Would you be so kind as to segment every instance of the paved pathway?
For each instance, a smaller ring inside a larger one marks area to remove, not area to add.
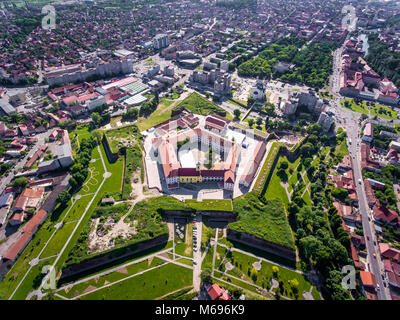
[[[195,250],[193,250],[193,261],[194,265],[193,276],[193,284],[194,290],[198,292],[200,290],[201,280],[201,266],[202,262],[201,249],[202,225],[202,218],[200,214],[197,214],[195,218],[196,222],[194,225],[195,225],[197,230],[197,234],[196,241],[193,239],[193,245]]]
[[[229,249],[232,251],[235,251],[261,260],[278,266],[292,271],[302,275],[307,276],[307,274],[299,270],[291,268],[291,267],[283,265],[273,261],[266,259],[262,257],[257,256],[249,252],[233,247]],[[228,246],[220,242],[219,243],[217,239],[211,239],[211,242],[213,242],[215,246],[214,250],[216,253],[216,245],[218,245],[224,247],[228,249]],[[214,264],[214,258],[213,260],[213,266]]]
[[[124,268],[131,265],[139,263],[154,257],[170,251],[172,250],[172,248],[168,248],[168,249],[163,250],[147,256],[138,259],[127,263],[122,265],[119,265],[113,268],[93,275],[77,281],[72,283],[67,284],[59,288],[57,291],[65,290],[66,289],[74,286],[80,283],[86,282],[92,279],[106,275],[110,273],[114,272],[119,269]]]
[[[78,229],[87,212],[91,206],[94,200],[97,196],[103,185],[106,180],[107,179],[103,177],[103,179],[93,197],[86,207],[74,229],[67,240],[56,259],[52,265],[51,264],[51,268],[48,273],[44,278],[38,290],[40,292],[44,285],[47,281],[49,276],[52,272],[60,258],[63,254],[67,247],[69,243]],[[100,147],[98,143],[97,139],[96,139],[98,151],[103,165],[104,171],[107,172],[107,170],[101,151]]]

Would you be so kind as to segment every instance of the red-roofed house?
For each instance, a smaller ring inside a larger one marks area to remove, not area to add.
[[[373,212],[375,219],[383,223],[387,223],[393,225],[395,225],[399,223],[399,216],[397,212],[388,208],[384,206],[377,206],[376,204],[373,208]]]
[[[361,281],[364,287],[372,288],[376,288],[377,283],[376,282],[375,276],[370,272],[361,270],[360,273],[360,275]]]
[[[70,96],[63,99],[62,102],[65,106],[67,106],[75,104],[79,101],[78,100],[77,96],[73,95],[74,96]]]
[[[389,243],[379,243],[379,247],[381,256],[397,263],[400,263],[400,250],[392,248]]]
[[[227,291],[222,290],[219,286],[218,284],[214,284],[208,289],[208,293],[211,299],[214,300],[231,300],[231,299],[228,294]]]

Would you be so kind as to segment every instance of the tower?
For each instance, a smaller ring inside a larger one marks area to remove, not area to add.
[[[196,171],[200,171],[201,169],[201,164],[199,160],[196,164]]]

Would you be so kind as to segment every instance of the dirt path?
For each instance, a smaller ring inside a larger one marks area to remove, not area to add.
[[[193,286],[188,286],[181,288],[174,291],[166,294],[157,298],[153,299],[155,300],[159,300],[163,299],[163,298],[175,293],[187,288],[191,288]]]
[[[90,247],[94,248],[99,245],[100,251],[104,251],[101,248],[108,248],[109,243],[120,235],[125,235],[127,236],[136,234],[136,226],[130,226],[130,223],[126,223],[125,219],[132,211],[136,203],[148,198],[156,196],[152,194],[144,194],[143,191],[144,184],[142,182],[134,183],[132,178],[131,180],[132,190],[131,196],[135,196],[135,200],[123,201],[118,203],[127,202],[131,203],[131,206],[127,212],[112,226],[110,231],[102,237],[99,237],[96,232],[98,221],[95,225],[96,229],[92,229],[93,238],[91,238],[90,243]]]

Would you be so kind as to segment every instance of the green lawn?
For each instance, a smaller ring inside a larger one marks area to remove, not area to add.
[[[140,131],[144,131],[171,118],[171,110],[170,106],[174,103],[176,102],[176,101],[164,98],[162,98],[157,108],[149,117],[145,118],[140,118],[137,124],[138,127]],[[179,98],[179,95],[175,94],[173,94],[172,98],[175,99]]]
[[[312,201],[310,196],[308,192],[305,192],[302,199],[303,199],[306,204],[306,205],[310,206],[312,205]]]
[[[220,107],[216,105],[199,94],[195,92],[191,94],[181,102],[179,104],[176,108],[184,107],[193,113],[203,115],[207,115],[218,112],[225,112],[225,110]]]
[[[254,192],[250,192],[238,198],[234,199],[234,213],[237,214],[237,221],[229,224],[228,228],[241,232],[245,232],[253,235],[261,239],[268,241],[290,248],[295,248],[292,234],[286,215],[284,206],[279,199],[275,199],[264,202],[260,201]]]
[[[25,300],[27,294],[32,290],[36,288],[39,286],[44,275],[43,273],[42,275],[42,270],[44,266],[49,265],[54,262],[55,258],[56,257],[53,258],[44,260],[39,262],[39,264],[33,267],[24,280],[21,284],[17,291],[15,293],[13,297],[13,300]]]
[[[76,222],[72,222],[67,224],[66,224],[60,229],[58,229],[45,249],[42,253],[40,257],[41,259],[52,256],[58,254],[61,250],[64,244],[64,242],[72,232],[75,226],[76,226]]]
[[[376,116],[387,119],[397,119],[399,115],[397,111],[387,106],[382,105],[378,104],[374,104],[370,107],[368,106],[366,101],[362,100],[360,104],[358,104],[353,100],[355,99],[345,99],[341,101],[342,106],[343,106],[353,111],[364,114],[369,115],[369,108],[371,108],[370,110],[371,116]],[[349,105],[346,107],[345,101]]]
[[[69,299],[81,294],[90,286],[98,288],[104,287],[103,286],[108,283],[112,283],[138,273],[144,271],[148,269],[164,263],[164,261],[156,257],[154,258],[150,258],[140,262],[131,264],[125,267],[122,267],[116,271],[111,272],[107,274],[97,277],[95,277],[89,280],[81,282],[75,285],[70,286],[65,289],[60,289],[57,293]]]
[[[95,192],[103,179],[104,169],[102,162],[99,156],[95,162],[90,162],[88,170],[89,170],[88,176],[87,177],[78,193],[82,195],[89,194]],[[96,152],[98,153],[97,149]],[[92,158],[95,159],[97,158]]]
[[[274,161],[282,144],[277,142],[273,142],[268,154],[268,155],[261,169],[258,177],[256,181],[254,186],[253,191],[259,193],[263,190],[265,183]]]
[[[81,199],[75,201],[71,209],[65,219],[65,222],[69,222],[78,220],[81,216],[84,210],[92,198],[92,195],[85,195],[81,197]]]
[[[280,177],[276,174],[277,170],[277,168],[276,168],[274,173],[273,174],[266,191],[264,198],[269,201],[270,200],[277,199],[281,200],[284,205],[287,206],[289,202],[289,200],[286,192],[284,187],[281,184],[282,181]]]
[[[277,265],[264,261],[261,262],[261,268],[253,279],[251,276],[251,270],[254,262],[260,261],[258,258],[252,257],[242,253],[234,251],[232,251],[232,257],[228,259],[234,265],[234,269],[227,271],[228,274],[265,288],[269,287],[270,278],[274,277],[272,267]],[[304,291],[310,291],[311,285],[305,276],[291,270],[281,267],[277,267],[279,268],[277,280],[283,282],[283,291],[280,293],[292,299],[296,299],[305,300],[301,293]],[[297,279],[299,283],[298,290],[299,295],[295,295],[288,281],[293,279]]]
[[[315,286],[314,286],[311,292],[312,296],[313,296],[314,300],[321,300],[321,296],[319,292]]]
[[[201,201],[200,202],[195,199],[186,199],[184,203],[196,210],[201,211],[232,211],[232,201],[226,199],[222,200],[214,199],[216,200],[210,199],[205,199]]]
[[[147,272],[141,275],[135,276],[113,285],[88,294],[82,297],[83,300],[150,300],[158,298],[181,288],[192,285],[193,276],[192,274],[192,270],[172,264],[168,264]]]
[[[349,154],[349,152],[347,146],[346,139],[342,139],[344,140],[339,144],[336,147],[335,153],[339,156],[342,157],[348,154]]]
[[[193,224],[188,222],[185,226],[185,236],[183,240],[179,239],[175,234],[175,253],[186,257],[193,257]]]

